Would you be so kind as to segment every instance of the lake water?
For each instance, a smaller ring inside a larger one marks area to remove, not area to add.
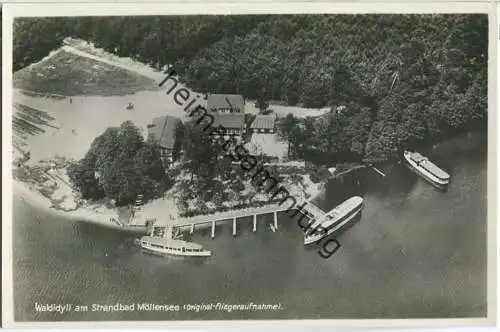
[[[330,209],[350,195],[361,194],[366,204],[361,219],[337,238],[343,247],[328,259],[320,258],[316,248],[304,249],[302,234],[295,220],[280,216],[278,232],[270,231],[271,215],[260,218],[257,232],[253,234],[251,220],[238,222],[238,236],[232,237],[230,223],[217,227],[216,238],[211,241],[208,229],[196,231],[192,239],[212,250],[214,256],[204,259],[182,258],[163,258],[146,255],[132,245],[133,236],[98,226],[56,217],[49,213],[37,210],[14,196],[13,245],[15,321],[44,320],[151,320],[194,319],[371,318],[482,317],[486,315],[486,272],[487,248],[486,195],[487,179],[486,134],[474,132],[443,142],[425,152],[433,161],[451,174],[452,181],[447,192],[438,191],[399,164],[386,168],[387,176],[383,178],[370,169],[345,178],[344,182],[332,181],[316,202],[322,209]],[[282,304],[278,311],[227,311],[131,312],[36,312],[35,302],[42,304],[70,304],[74,305],[151,303],[156,304],[192,304],[210,303],[245,304],[249,303]]]

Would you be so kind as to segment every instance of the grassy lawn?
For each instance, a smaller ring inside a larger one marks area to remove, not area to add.
[[[139,91],[156,89],[157,87],[154,81],[136,73],[92,59],[79,56],[62,50],[43,62],[24,68],[14,73],[13,78],[13,84],[15,88],[43,93],[67,95],[67,96],[78,95],[110,96],[131,94]]]

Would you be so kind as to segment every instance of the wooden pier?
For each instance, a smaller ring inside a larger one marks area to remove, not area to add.
[[[324,211],[308,201],[301,205],[297,204],[292,210],[287,206],[281,206],[276,204],[253,208],[247,208],[222,212],[218,212],[213,214],[201,215],[188,218],[181,218],[171,221],[167,219],[163,220],[156,218],[147,218],[143,220],[134,220],[129,225],[129,229],[137,229],[142,228],[144,231],[151,232],[152,228],[162,228],[172,226],[181,231],[189,231],[190,235],[194,233],[195,229],[202,228],[211,227],[211,238],[215,238],[216,224],[218,223],[232,221],[232,235],[236,237],[237,231],[238,219],[249,217],[253,217],[252,220],[253,224],[252,231],[256,233],[258,224],[257,219],[257,215],[273,214],[273,223],[272,225],[274,230],[278,230],[278,221],[277,212],[289,211],[291,216],[295,214],[302,213],[310,219],[318,219],[325,215]]]

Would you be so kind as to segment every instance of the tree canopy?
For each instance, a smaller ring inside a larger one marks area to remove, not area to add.
[[[195,91],[210,93],[239,93],[258,102],[258,107],[264,109],[270,99],[307,107],[331,107],[331,113],[306,125],[317,128],[313,136],[289,126],[294,132],[280,132],[290,144],[291,151],[310,145],[308,153],[339,154],[357,154],[368,160],[386,160],[403,147],[459,129],[476,120],[487,116],[488,17],[484,14],[430,14],[420,15],[384,14],[380,15],[274,15],[91,17],[41,18],[17,18],[14,27],[14,69],[18,69],[42,58],[59,46],[65,36],[83,38],[117,55],[131,57],[158,68],[171,65],[188,86]],[[300,130],[306,124],[297,124]]]
[[[117,205],[122,206],[134,202],[138,194],[142,194],[145,200],[157,197],[168,184],[168,180],[161,160],[159,147],[151,140],[144,140],[138,128],[131,121],[126,121],[119,127],[108,128],[104,133],[96,138],[84,158],[69,167],[68,172],[69,177],[84,199],[99,199],[105,197],[115,200]]]

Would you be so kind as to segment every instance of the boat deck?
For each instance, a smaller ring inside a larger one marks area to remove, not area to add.
[[[448,173],[447,173],[443,170],[433,163],[427,158],[418,153],[414,152],[409,152],[411,160],[413,161],[419,166],[425,169],[430,172],[437,177],[438,177],[444,180],[448,179],[450,177]]]
[[[184,240],[170,239],[165,239],[160,237],[150,236],[146,236],[142,238],[141,237],[141,241],[146,241],[151,244],[163,246],[166,245],[173,247],[183,247],[193,249],[203,249],[203,246],[200,245],[196,243],[183,241]]]
[[[304,207],[304,210],[313,216],[321,218],[322,217],[326,214],[323,210],[312,203],[311,202],[307,202],[309,203]]]

